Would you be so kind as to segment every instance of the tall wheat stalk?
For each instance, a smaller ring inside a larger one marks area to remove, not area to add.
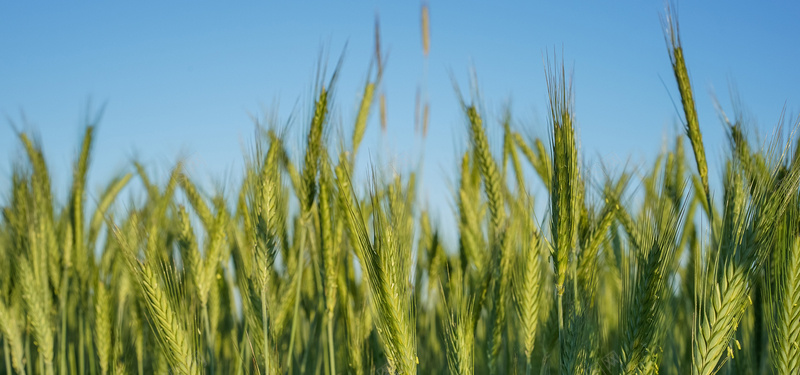
[[[693,357],[693,373],[707,375],[715,371],[743,314],[749,303],[749,295],[755,273],[762,265],[774,243],[776,228],[798,186],[798,164],[793,162],[789,169],[774,168],[767,179],[753,180],[749,189],[751,196],[747,198],[742,190],[743,171],[735,164],[725,185],[731,190],[722,219],[723,225],[716,261],[710,264],[707,270],[709,276],[698,297],[699,301]]]
[[[407,212],[403,204],[397,201],[398,196],[390,196],[388,205],[396,210],[384,211],[384,204],[373,190],[371,203],[372,207],[374,239],[370,239],[369,231],[362,215],[349,197],[344,199],[346,219],[352,235],[358,244],[359,256],[370,291],[372,314],[377,317],[376,326],[387,356],[390,373],[407,374],[416,373],[417,365],[413,311],[410,304],[409,274],[411,262],[407,245],[410,233],[400,230],[394,231],[389,228],[404,228]],[[345,187],[340,184],[339,189],[346,192]],[[377,180],[373,183],[377,186]]]
[[[578,227],[581,178],[578,163],[577,149],[573,124],[573,103],[571,83],[567,81],[566,71],[562,63],[560,69],[555,68],[546,74],[549,103],[549,120],[552,126],[551,143],[552,167],[553,172],[550,193],[551,229],[552,240],[551,247],[551,258],[555,275],[556,307],[558,315],[559,340],[562,351],[562,363],[564,363],[565,347],[570,344],[565,339],[564,312],[563,299],[570,259],[576,251],[577,231]]]
[[[784,222],[780,226],[775,243],[776,251],[770,262],[770,283],[773,287],[769,299],[771,305],[767,306],[770,324],[770,351],[773,358],[773,366],[778,374],[789,374],[800,366],[800,235],[797,231],[798,214],[796,197],[789,204]]]
[[[685,117],[685,129],[694,152],[696,163],[708,209],[709,217],[713,217],[713,208],[709,185],[707,162],[695,104],[689,76],[680,39],[677,17],[668,6],[662,25],[665,29],[665,36],[675,78],[678,86]]]

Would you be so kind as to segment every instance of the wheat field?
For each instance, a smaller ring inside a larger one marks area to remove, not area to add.
[[[307,142],[299,149],[291,149],[282,130],[264,125],[246,158],[246,168],[234,195],[204,190],[178,161],[163,182],[153,179],[139,162],[106,184],[95,204],[87,204],[86,180],[91,168],[94,125],[86,126],[66,201],[57,200],[41,145],[28,132],[17,133],[25,157],[14,165],[9,189],[0,202],[0,337],[4,374],[653,374],[797,374],[800,360],[800,137],[776,135],[763,145],[749,140],[749,125],[742,116],[724,117],[728,138],[721,181],[712,185],[687,66],[675,20],[669,10],[664,18],[667,50],[680,98],[685,133],[677,134],[650,167],[610,175],[587,170],[579,151],[570,73],[558,59],[546,63],[549,138],[525,138],[509,118],[486,119],[478,96],[460,97],[464,126],[471,140],[462,156],[453,190],[458,242],[449,247],[427,209],[418,203],[417,175],[373,164],[366,180],[357,179],[356,159],[372,112],[380,112],[381,125],[386,127],[380,46],[360,95],[361,103],[345,135],[330,131],[339,67],[319,79],[308,111]],[[534,201],[547,202],[545,217],[534,214]],[[491,134],[502,134],[500,152],[493,152]],[[124,198],[133,190],[147,194],[141,202]],[[427,129],[428,104],[424,104],[422,128]],[[423,28],[428,27],[427,9],[423,7]],[[424,54],[431,48],[424,29]],[[535,184],[543,194],[531,195]]]

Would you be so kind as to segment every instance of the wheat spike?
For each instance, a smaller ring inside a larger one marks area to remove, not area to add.
[[[781,226],[776,243],[777,248],[774,267],[767,267],[773,273],[771,277],[774,281],[774,286],[770,298],[769,315],[770,327],[770,348],[773,358],[773,366],[778,374],[790,374],[800,366],[800,238],[797,231],[798,213],[796,198],[790,205],[784,224]]]
[[[655,209],[642,220],[642,225],[635,229],[640,235],[639,242],[635,247],[634,263],[627,277],[632,278],[624,286],[627,292],[624,298],[625,307],[622,313],[624,329],[624,336],[621,353],[623,371],[628,374],[650,374],[657,373],[660,360],[660,349],[667,323],[666,311],[671,285],[670,278],[674,273],[675,262],[672,260],[676,252],[677,231],[681,220],[682,212],[667,206],[667,202],[662,200]]]
[[[24,320],[18,309],[17,305],[6,305],[0,299],[0,332],[2,332],[4,341],[7,343],[6,350],[10,349],[12,363],[15,371],[24,375],[26,372],[23,363],[24,354],[23,349],[23,337],[21,328],[19,322]]]
[[[701,180],[704,193],[709,209],[709,216],[711,216],[712,203],[710,193],[706,157],[696,109],[687,68],[685,62],[679,34],[677,19],[676,15],[668,7],[666,13],[666,17],[663,22],[667,41],[669,54],[672,65],[675,78],[678,85],[685,117],[686,125],[686,131],[694,152],[697,167]]]
[[[355,158],[356,155],[366,130],[367,123],[372,106],[376,82],[369,82],[365,85],[355,124],[352,140],[352,158]]]
[[[409,301],[410,294],[408,283],[410,258],[402,247],[408,239],[400,233],[394,233],[389,228],[403,226],[406,219],[405,210],[395,205],[389,205],[400,209],[387,216],[375,190],[372,201],[374,226],[374,241],[370,240],[369,232],[363,218],[354,206],[348,192],[344,202],[346,207],[345,216],[355,242],[357,242],[363,269],[369,286],[373,313],[376,317],[379,336],[386,351],[391,373],[412,374],[416,373],[417,361],[414,328],[411,319],[413,315]],[[347,192],[341,184],[338,190]]]
[[[29,321],[33,329],[33,333],[36,339],[38,352],[43,357],[45,368],[45,372],[49,375],[54,373],[53,365],[54,353],[54,336],[50,321],[51,305],[49,294],[49,290],[43,290],[47,285],[42,286],[35,276],[30,261],[24,258],[19,258],[17,262],[20,271],[22,287],[22,296],[25,303]]]
[[[166,294],[158,282],[158,278],[149,265],[138,262],[135,266],[139,282],[146,300],[148,309],[160,343],[163,345],[165,355],[171,367],[176,371],[185,375],[200,375],[200,370],[196,363],[195,358],[190,346],[189,336],[179,322],[178,315],[171,305]]]
[[[95,342],[97,346],[97,351],[101,373],[104,375],[108,373],[111,360],[112,343],[111,301],[111,297],[108,292],[104,283],[101,279],[97,281],[95,292],[94,308],[95,312]]]
[[[543,279],[541,275],[540,244],[530,213],[532,209],[532,203],[521,199],[516,204],[515,217],[519,219],[523,227],[519,230],[522,249],[517,258],[517,265],[513,280],[514,301],[522,330],[521,335],[522,346],[526,359],[526,375],[531,372],[531,359],[539,325],[540,309],[540,302],[542,295],[542,287]]]
[[[430,29],[429,12],[429,8],[427,4],[424,4],[421,9],[421,23],[422,37],[423,53],[426,58],[429,54],[430,48]]]

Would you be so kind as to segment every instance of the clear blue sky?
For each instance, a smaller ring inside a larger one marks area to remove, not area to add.
[[[181,155],[188,157],[191,174],[210,185],[235,181],[243,163],[243,146],[251,144],[254,132],[250,116],[277,113],[282,122],[290,113],[296,113],[290,145],[302,143],[318,57],[323,49],[329,51],[331,66],[347,43],[345,62],[337,92],[334,124],[350,132],[359,94],[373,51],[374,14],[381,15],[382,44],[389,54],[384,86],[388,102],[388,133],[382,136],[376,115],[372,117],[362,150],[380,163],[394,160],[400,169],[415,165],[424,151],[423,200],[440,213],[438,219],[451,224],[449,182],[453,181],[457,155],[466,145],[466,127],[451,84],[451,72],[463,89],[469,86],[469,69],[474,67],[479,80],[493,143],[500,144],[496,121],[504,105],[511,102],[517,128],[528,134],[546,136],[546,92],[542,57],[555,49],[574,70],[576,107],[582,154],[588,165],[598,165],[598,157],[613,168],[652,159],[667,135],[675,133],[679,120],[669,96],[678,99],[659,20],[664,4],[660,1],[572,2],[534,1],[497,4],[493,2],[430,2],[431,50],[425,77],[420,32],[420,3],[379,1],[315,2],[227,2],[208,5],[186,2],[100,2],[88,3],[0,2],[0,176],[1,196],[6,196],[13,161],[21,155],[11,122],[40,134],[58,191],[65,193],[89,103],[107,106],[96,138],[89,185],[93,195],[116,172],[128,170],[134,156],[161,174]],[[791,116],[800,110],[800,6],[792,2],[682,2],[677,5],[683,42],[714,179],[719,177],[717,165],[724,150],[724,133],[709,96],[713,90],[730,112],[729,87],[734,82],[761,134],[772,130],[784,105]],[[431,129],[425,141],[414,134],[414,105],[416,89],[425,83],[431,103]]]

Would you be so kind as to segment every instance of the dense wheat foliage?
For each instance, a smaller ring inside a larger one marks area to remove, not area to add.
[[[246,168],[234,191],[208,191],[177,161],[164,181],[148,175],[148,166],[135,163],[97,192],[87,192],[95,124],[88,124],[73,167],[71,187],[64,202],[57,200],[44,151],[29,133],[18,133],[22,156],[13,166],[8,191],[2,193],[0,231],[0,373],[9,374],[458,374],[793,374],[800,366],[800,156],[794,140],[779,130],[765,146],[749,141],[744,118],[724,119],[729,136],[721,182],[709,176],[702,136],[685,59],[674,17],[665,18],[667,48],[683,107],[686,133],[673,137],[651,166],[611,173],[587,169],[582,159],[570,72],[556,59],[547,62],[548,126],[545,139],[526,139],[508,112],[498,120],[487,116],[477,94],[460,98],[464,129],[470,140],[453,171],[453,213],[458,228],[440,227],[418,198],[417,172],[404,172],[373,162],[365,180],[356,160],[374,107],[382,125],[386,126],[380,45],[353,115],[342,123],[333,120],[339,65],[328,75],[322,68],[302,128],[306,141],[301,149],[292,149],[284,131],[263,125],[245,158]],[[423,8],[424,53],[429,49],[427,8]],[[446,232],[455,230],[457,243],[444,242]],[[547,207],[543,216],[534,210],[537,199]]]

